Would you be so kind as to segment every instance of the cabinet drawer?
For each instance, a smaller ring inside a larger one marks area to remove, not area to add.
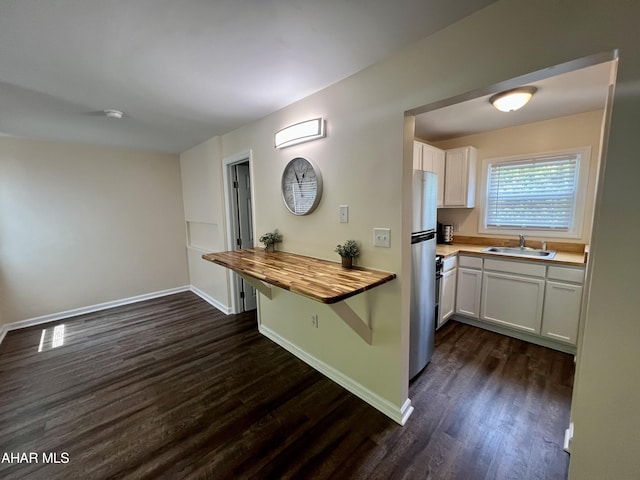
[[[547,266],[533,263],[528,263],[491,259],[485,259],[484,266],[485,270],[491,270],[501,272],[511,273],[530,276],[540,277],[544,277],[546,272],[546,267]]]
[[[576,268],[553,266],[549,266],[548,269],[547,278],[551,280],[559,280],[571,282],[578,283],[582,284],[584,280],[584,276],[585,270],[582,268]]]
[[[443,267],[443,271],[445,272],[450,270],[456,267],[457,259],[455,256],[453,256],[445,259],[444,258]]]
[[[460,255],[458,258],[458,267],[469,268],[482,269],[483,263],[483,258],[479,257]]]

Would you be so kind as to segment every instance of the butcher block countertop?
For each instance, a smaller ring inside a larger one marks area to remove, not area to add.
[[[436,245],[436,254],[441,255],[445,258],[459,253],[476,254],[487,256],[509,258],[513,260],[518,260],[530,262],[546,263],[548,265],[585,266],[587,260],[588,246],[577,244],[555,243],[549,242],[549,249],[557,252],[555,257],[550,259],[546,258],[527,257],[487,253],[482,251],[488,246],[492,245],[511,246],[516,246],[516,243],[502,242],[494,238],[470,237],[462,237],[460,242],[456,241],[451,245],[441,244]],[[532,241],[531,246],[535,248],[540,248],[540,242]]]
[[[204,254],[202,258],[230,269],[241,275],[251,277],[326,304],[333,304],[397,278],[395,274],[356,266],[351,269],[343,268],[339,263],[281,251],[267,252],[261,248],[239,250]]]

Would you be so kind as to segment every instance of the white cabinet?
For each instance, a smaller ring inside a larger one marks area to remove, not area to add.
[[[542,319],[542,310],[544,298],[546,266],[542,264],[513,261],[491,258],[485,259],[484,266],[482,293],[482,309],[481,320],[539,335]]]
[[[445,151],[424,143],[418,141],[414,141],[413,158],[413,168],[418,170],[429,171],[438,174],[438,194],[437,207],[443,206],[444,198],[445,166]]]
[[[459,266],[457,272],[456,313],[477,319],[480,315],[480,306],[482,282],[482,258],[461,255],[459,258]]]
[[[420,142],[414,141],[413,148],[413,170],[423,170],[423,162],[422,147],[424,144]]]
[[[461,208],[473,208],[475,204],[475,193],[477,162],[477,150],[472,146],[458,148],[445,151],[420,141],[414,141],[413,152],[413,169],[433,172],[438,175],[438,207]]]
[[[472,146],[447,150],[445,155],[444,196],[443,207],[448,208],[473,208],[475,205],[475,193],[477,162],[477,150]]]
[[[563,342],[575,345],[577,340],[578,328],[582,301],[584,269],[559,267],[549,267],[546,285],[541,334],[546,337]]]
[[[456,295],[456,282],[457,276],[456,261],[456,257],[451,257],[444,260],[443,271],[440,287],[439,314],[437,321],[437,328],[441,327],[452,316],[455,311]]]
[[[517,275],[485,271],[483,275],[482,296],[482,320],[525,331],[529,333],[539,334],[542,317],[542,307],[544,296],[545,282],[544,278],[534,278]]]
[[[466,316],[473,325],[499,331],[503,333],[564,351],[576,345],[581,311],[585,268],[578,266],[550,265],[543,262],[505,259],[496,256],[486,257],[459,254],[458,260],[455,314],[462,315],[458,319],[463,321]],[[443,319],[447,309],[443,290],[440,300]]]

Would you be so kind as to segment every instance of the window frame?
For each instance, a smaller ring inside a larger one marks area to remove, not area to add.
[[[478,226],[478,232],[482,234],[505,235],[513,235],[524,234],[537,237],[552,238],[581,238],[583,233],[586,198],[591,160],[592,146],[579,147],[552,151],[487,158],[482,160],[481,178]],[[522,162],[524,160],[531,160],[564,155],[579,155],[578,167],[577,189],[575,199],[574,215],[572,228],[566,231],[551,228],[545,229],[530,227],[491,227],[486,225],[486,211],[488,196],[488,178],[491,165],[498,163]]]

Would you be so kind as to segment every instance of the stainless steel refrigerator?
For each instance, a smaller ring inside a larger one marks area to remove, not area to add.
[[[410,310],[410,340],[409,379],[415,377],[430,361],[434,348],[435,324],[435,263],[437,208],[437,174],[417,170],[413,171],[413,225],[411,239],[412,263],[411,305]]]

